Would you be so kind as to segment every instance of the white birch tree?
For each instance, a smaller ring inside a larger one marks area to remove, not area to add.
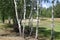
[[[36,17],[37,23],[36,30],[36,34],[35,39],[37,40],[38,36],[38,32],[39,22],[39,0],[37,0],[37,12],[36,10],[37,14],[37,19]]]
[[[29,21],[30,33],[31,36],[33,29],[33,18],[32,17],[33,13],[32,15],[33,11],[33,0],[31,0],[31,9],[29,17]]]
[[[51,40],[53,40],[54,28],[54,0],[52,0],[52,12],[51,16],[52,14],[51,23]]]
[[[23,20],[24,18],[23,27],[23,36],[24,38],[24,33],[25,27],[25,23],[26,19],[25,21],[26,17],[26,0],[24,0],[24,15]]]
[[[19,29],[20,37],[21,35],[21,30],[20,19],[18,17],[17,6],[17,2],[16,1],[18,0],[14,0],[15,9],[16,17],[18,23]]]

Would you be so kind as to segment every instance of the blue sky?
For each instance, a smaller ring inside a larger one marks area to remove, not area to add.
[[[50,2],[51,3],[46,3],[42,2],[42,7],[48,8],[49,7],[52,5],[51,2],[53,0],[49,0]],[[56,1],[58,0],[56,0],[54,4],[55,5],[56,5]],[[59,0],[59,1],[60,1],[60,0]]]

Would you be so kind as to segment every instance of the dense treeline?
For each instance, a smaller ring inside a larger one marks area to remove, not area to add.
[[[14,0],[0,0],[0,19],[2,19],[3,23],[5,19],[14,19],[15,20],[16,19],[15,14],[15,13]],[[24,11],[23,13],[24,9],[24,7],[23,9],[24,5],[23,0],[18,0],[16,1],[17,3],[18,8],[17,6],[17,8],[19,16],[19,19],[23,19],[23,15]],[[41,11],[39,13],[40,15],[38,16],[43,17],[51,17],[51,15],[52,7],[47,8],[47,9],[42,7],[39,9],[42,9],[38,11]],[[58,1],[56,1],[56,3],[54,7],[54,17],[57,18],[57,17],[60,18],[60,8],[59,10],[60,6],[60,2]],[[26,12],[26,18],[29,18],[30,13],[31,9],[31,5],[30,7],[31,3],[31,0],[26,1],[27,5],[26,6],[27,11]],[[36,17],[36,9],[34,9],[33,12],[33,14],[32,14],[35,19]],[[36,2],[35,1],[37,0],[35,0],[33,4],[32,4],[35,8],[36,6]],[[47,2],[49,3],[48,0]],[[40,4],[40,6],[41,6],[41,5]]]
[[[51,17],[51,15],[52,7],[48,7],[50,8],[45,9],[47,8],[42,8],[42,10],[41,13],[42,11],[41,16],[46,17]],[[60,8],[59,10],[60,6],[60,2],[58,2],[54,7],[54,17],[56,18],[60,18]]]

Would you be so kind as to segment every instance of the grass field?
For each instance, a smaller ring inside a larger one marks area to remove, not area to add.
[[[42,39],[46,38],[50,40],[51,34],[51,18],[45,18],[40,20],[39,21],[39,37],[42,37]],[[60,18],[55,18],[54,21],[54,40],[60,40]],[[33,24],[34,30],[35,32],[36,23],[36,19],[33,19]],[[28,25],[28,18],[26,21],[26,25]]]
[[[44,34],[42,35],[48,38],[49,37],[50,38],[51,33],[50,35],[51,31],[51,19],[48,19],[44,21],[40,21],[40,27],[43,29],[40,30],[39,28],[40,32],[42,30],[44,31],[38,33],[41,34],[39,35]],[[54,40],[60,40],[60,18],[55,18],[54,21]]]
[[[51,31],[51,19],[50,18],[46,18],[46,20],[40,20],[39,23],[39,35],[40,39],[43,39],[50,40],[50,37],[51,33],[50,35]],[[54,21],[54,40],[60,40],[60,18],[55,18]],[[10,30],[9,26],[8,28],[6,29],[6,27],[7,24],[0,23],[0,30],[1,28],[3,32],[0,32],[0,34],[4,33],[8,33],[9,34],[11,32],[5,31],[5,28],[7,31],[7,29],[9,30]],[[35,31],[36,24],[36,20],[34,19],[33,23],[34,31]],[[26,25],[28,25],[28,18],[26,21]],[[14,34],[14,33],[13,32],[13,34]]]
[[[44,18],[44,19],[39,21],[39,37],[46,38],[50,40],[50,37],[51,37],[51,18]],[[56,18],[54,19],[54,35],[53,35],[54,36],[54,40],[60,40],[60,18]],[[36,20],[35,19],[33,20],[33,26],[36,27]],[[27,25],[28,23],[26,23]],[[26,21],[26,22],[28,22]],[[35,21],[34,20],[35,20]]]

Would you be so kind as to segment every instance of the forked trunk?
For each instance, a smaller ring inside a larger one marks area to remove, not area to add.
[[[21,35],[21,30],[20,19],[18,17],[17,6],[16,0],[14,0],[15,8],[16,18],[18,23],[19,29],[20,37]]]

